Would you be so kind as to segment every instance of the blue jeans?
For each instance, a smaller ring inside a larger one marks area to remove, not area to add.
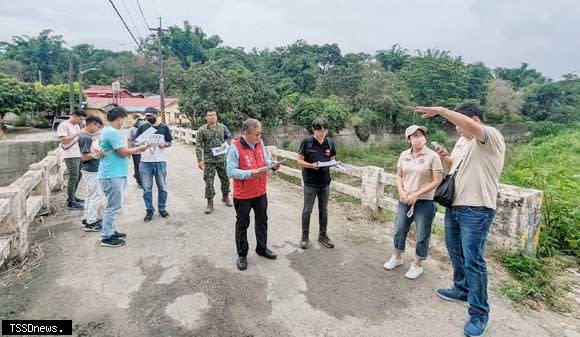
[[[467,294],[469,306],[468,312],[470,316],[488,317],[489,309],[487,289],[488,285],[488,277],[485,258],[484,259],[485,246],[489,229],[495,215],[495,210],[486,207],[454,206],[447,209],[445,215],[445,240],[453,268],[453,280],[455,288]]]
[[[395,250],[401,252],[405,250],[406,239],[412,222],[415,221],[416,225],[416,234],[417,238],[416,247],[416,255],[419,259],[424,260],[428,257],[429,245],[432,225],[436,210],[433,200],[417,200],[414,207],[414,211],[412,217],[407,217],[410,206],[399,201],[395,225],[395,231],[394,240]]]
[[[108,178],[99,180],[102,189],[107,199],[107,204],[104,213],[102,224],[101,240],[109,239],[116,231],[116,220],[123,206],[123,195],[127,180],[125,176],[121,178]]]
[[[141,161],[139,168],[143,189],[144,190],[143,197],[147,211],[154,211],[152,198],[153,180],[154,178],[158,189],[158,207],[160,211],[166,210],[166,205],[168,194],[166,188],[167,162],[145,162]]]

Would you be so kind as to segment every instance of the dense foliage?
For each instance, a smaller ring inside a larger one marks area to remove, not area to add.
[[[216,107],[228,125],[235,128],[245,117],[257,117],[271,126],[281,123],[307,125],[306,120],[317,113],[322,113],[337,124],[333,126],[335,132],[348,125],[356,126],[362,138],[375,128],[399,131],[414,120],[412,112],[415,105],[439,105],[451,107],[460,102],[471,101],[482,104],[493,122],[511,122],[526,119],[564,123],[580,120],[580,80],[573,74],[565,75],[563,80],[552,81],[525,63],[516,68],[489,68],[481,62],[469,64],[447,51],[434,49],[412,52],[397,44],[372,54],[358,53],[343,54],[339,46],[333,43],[317,45],[300,40],[292,44],[272,49],[246,51],[242,48],[225,47],[218,35],[209,36],[200,28],[185,22],[182,26],[171,26],[162,37],[162,50],[166,71],[166,93],[180,98],[180,110],[192,117],[199,116],[209,107]],[[63,37],[45,29],[37,36],[16,36],[10,42],[0,42],[0,72],[12,76],[10,81],[32,82],[39,80],[39,70],[44,84],[62,84],[67,82],[69,57],[73,61],[76,79],[79,63],[84,68],[97,68],[84,75],[84,84],[109,84],[117,79],[132,92],[158,93],[157,52],[157,38],[153,35],[146,38],[139,52],[115,52],[80,43],[68,49]],[[2,93],[3,111],[17,112],[33,109],[63,109],[59,103],[35,103],[27,99],[32,89],[24,84]]]

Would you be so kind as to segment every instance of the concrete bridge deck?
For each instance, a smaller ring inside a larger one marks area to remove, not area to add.
[[[0,286],[0,319],[73,319],[74,336],[213,336],[217,337],[266,336],[382,336],[462,336],[462,327],[467,316],[465,307],[441,301],[434,293],[435,288],[449,286],[451,278],[450,265],[443,255],[427,262],[425,274],[417,280],[409,281],[403,276],[413,255],[410,248],[406,256],[406,266],[390,273],[381,268],[392,247],[389,226],[364,219],[358,205],[331,200],[329,233],[338,246],[332,250],[322,248],[315,241],[306,252],[298,248],[302,201],[301,188],[274,176],[269,182],[269,244],[280,256],[275,262],[250,254],[248,271],[237,271],[234,238],[234,210],[219,205],[213,215],[204,215],[203,183],[202,174],[195,166],[193,147],[177,144],[168,152],[169,219],[157,217],[150,223],[143,223],[144,209],[140,191],[130,179],[126,193],[126,205],[120,218],[119,230],[128,234],[127,246],[116,249],[98,247],[98,233],[86,233],[81,230],[78,212],[63,210],[30,228],[42,257],[41,266]],[[564,336],[580,324],[578,320],[550,312],[539,313],[514,306],[497,292],[503,276],[493,272],[490,292],[492,309],[489,337],[533,337]],[[249,233],[251,247],[256,247],[251,226]],[[313,234],[318,221],[313,213]]]

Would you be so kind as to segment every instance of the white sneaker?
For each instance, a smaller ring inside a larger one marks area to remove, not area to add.
[[[393,256],[384,264],[384,268],[387,270],[392,270],[399,266],[403,265],[403,261],[402,258],[397,258],[394,256]]]
[[[417,265],[413,262],[411,265],[411,266],[405,275],[406,278],[411,279],[415,279],[419,277],[423,272],[423,267]]]

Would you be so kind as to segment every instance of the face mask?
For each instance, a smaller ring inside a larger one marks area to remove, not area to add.
[[[156,122],[156,117],[154,116],[147,116],[146,118],[149,123],[151,124],[155,124]]]
[[[145,122],[145,121],[141,119],[142,120],[140,120],[137,122],[137,126],[142,126]]]
[[[423,147],[426,143],[426,140],[424,136],[419,136],[421,137],[414,137],[411,139],[411,143],[414,147],[419,148]]]

